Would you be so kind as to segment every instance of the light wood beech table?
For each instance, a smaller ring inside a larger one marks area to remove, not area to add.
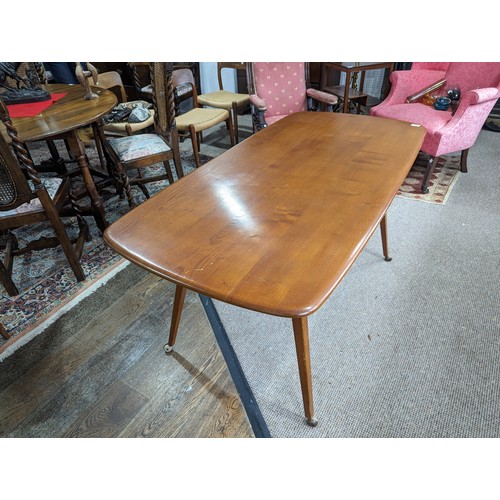
[[[317,422],[314,418],[307,318],[323,304],[350,268],[377,227],[381,226],[384,257],[389,260],[387,241],[386,212],[416,158],[425,134],[424,128],[399,121],[366,116],[320,112],[305,112],[291,115],[262,130],[162,191],[108,227],[104,235],[106,242],[121,255],[143,268],[176,284],[176,289],[167,352],[171,351],[175,341],[186,290],[189,289],[220,301],[260,312],[292,319],[305,414],[308,424],[314,426]]]

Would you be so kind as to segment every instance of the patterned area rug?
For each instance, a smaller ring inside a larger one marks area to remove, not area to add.
[[[407,178],[397,193],[398,196],[431,203],[440,204],[445,204],[458,177],[460,170],[460,156],[447,156],[439,160],[432,175],[429,180],[428,187],[430,191],[426,194],[422,194],[421,187],[429,156],[420,152]]]
[[[86,217],[90,229],[91,241],[85,242],[81,263],[87,279],[78,283],[60,247],[27,253],[14,259],[13,278],[21,293],[11,298],[0,284],[0,322],[12,337],[7,340],[0,336],[0,361],[31,340],[65,312],[108,280],[129,263],[113,252],[105,243],[92,217]],[[44,223],[14,231],[21,246],[42,235],[53,236],[50,225]],[[107,219],[111,223],[129,211],[127,200],[113,195],[104,201]],[[194,161],[189,145],[181,148],[182,167],[185,173],[194,170]],[[45,143],[36,143],[29,149],[36,163],[49,157]],[[63,221],[71,237],[75,237],[78,229],[75,218],[68,218]],[[168,185],[167,180],[148,184],[148,189],[152,195]],[[98,161],[95,148],[88,148],[87,153],[92,164]],[[210,160],[210,156],[200,154],[200,160],[202,164]],[[136,196],[144,198],[138,188],[133,188]],[[0,246],[0,259],[4,257],[4,251]],[[153,170],[162,169],[161,164],[152,168]]]

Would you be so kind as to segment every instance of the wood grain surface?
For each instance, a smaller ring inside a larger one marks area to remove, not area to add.
[[[178,343],[181,354],[164,355],[163,345],[168,335],[168,324],[175,287],[153,275],[133,266],[129,266],[104,287],[100,289],[46,331],[4,361],[0,369],[0,437],[253,437],[252,430],[198,296],[188,291],[181,324],[185,330]]]
[[[319,308],[349,269],[378,225],[411,167],[426,134],[423,128],[399,121],[354,115],[329,113],[296,113],[259,132],[166,189],[123,217],[105,231],[105,239],[117,252],[138,265],[171,281],[216,299],[250,309],[285,317],[307,316]]]
[[[24,142],[46,139],[92,123],[110,111],[117,103],[117,99],[114,93],[108,90],[95,88],[92,89],[99,95],[99,99],[87,100],[83,99],[86,92],[83,86],[79,85],[49,84],[42,86],[51,93],[67,93],[67,95],[54,103],[48,108],[38,115],[31,117],[13,118],[12,122],[17,131],[19,139]]]

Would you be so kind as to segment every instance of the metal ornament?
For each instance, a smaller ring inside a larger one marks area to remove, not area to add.
[[[16,72],[21,64],[20,62],[0,62],[0,86],[6,90],[0,94],[6,105],[15,104],[21,104],[46,101],[51,99],[50,93],[40,87],[40,82],[36,73],[33,69],[28,68],[26,72],[26,76],[21,76]],[[9,78],[15,81],[16,87],[11,87],[8,83],[7,78]]]

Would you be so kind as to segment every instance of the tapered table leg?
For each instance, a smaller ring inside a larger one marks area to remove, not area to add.
[[[317,421],[314,417],[313,399],[312,392],[312,383],[309,346],[308,327],[308,322],[307,317],[302,317],[298,318],[292,318],[299,372],[304,408],[307,424],[313,427],[317,425]]]
[[[180,285],[176,285],[175,295],[174,300],[171,323],[168,343],[164,347],[165,352],[168,353],[172,351],[175,343],[176,338],[179,325],[184,302],[186,293],[186,288]]]
[[[393,260],[391,259],[393,258],[389,256],[388,243],[387,222],[387,214],[384,214],[384,215],[380,223],[381,234],[382,240],[382,244],[383,250],[384,260],[389,261]]]

